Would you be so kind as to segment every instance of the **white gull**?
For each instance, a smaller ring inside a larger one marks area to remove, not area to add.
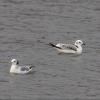
[[[85,42],[84,44],[82,40],[76,40],[74,44],[67,44],[59,43],[55,45],[56,44],[50,43],[49,44],[49,45],[55,48],[61,53],[68,53],[77,54],[81,54],[82,52],[82,45],[85,45]]]
[[[31,72],[32,70],[32,66],[19,66],[19,61],[16,59],[12,59],[11,62],[12,64],[10,69],[10,73],[22,74],[26,74]]]

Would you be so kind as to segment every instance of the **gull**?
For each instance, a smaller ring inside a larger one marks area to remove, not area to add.
[[[27,74],[31,72],[32,70],[32,66],[19,66],[19,61],[16,59],[12,59],[11,62],[12,64],[10,69],[10,73],[23,74]]]
[[[76,40],[74,44],[67,44],[59,43],[55,45],[56,44],[50,43],[49,44],[49,45],[55,48],[61,53],[68,53],[77,54],[81,54],[82,52],[82,45],[85,45],[85,42],[84,44],[82,40]]]

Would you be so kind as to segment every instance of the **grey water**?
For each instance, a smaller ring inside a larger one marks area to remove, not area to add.
[[[25,100],[23,99],[31,100],[29,99],[36,100],[55,100],[80,99],[92,99],[97,100],[95,99],[100,99],[100,0],[0,0],[0,99],[18,100],[20,99]],[[87,46],[83,46],[83,52],[80,56],[64,54],[60,54],[53,48],[48,45],[49,42],[54,42],[55,44],[59,42],[67,43],[72,42],[78,39],[85,41],[86,45]],[[9,73],[11,62],[12,57],[18,59],[21,65],[29,65],[31,64],[35,66],[32,73],[25,75],[15,75]]]

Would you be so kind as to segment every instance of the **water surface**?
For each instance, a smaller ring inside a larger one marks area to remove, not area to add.
[[[98,0],[0,0],[0,99],[28,99],[26,100],[33,99],[43,99],[52,100],[57,99],[61,100],[66,99],[100,99],[100,1]],[[69,55],[65,54],[60,56],[55,49],[48,46],[48,42],[52,42],[56,43],[61,42],[65,43],[68,42],[72,42],[77,39],[81,39],[86,42],[86,45],[83,49],[83,54],[79,56],[73,55]],[[33,73],[26,75],[15,75],[9,74],[10,65],[11,65],[10,61],[13,57],[19,60],[21,65],[27,64],[25,65],[31,64],[35,66]]]

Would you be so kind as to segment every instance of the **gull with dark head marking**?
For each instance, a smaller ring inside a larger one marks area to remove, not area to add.
[[[61,53],[68,53],[77,54],[81,54],[82,52],[82,45],[85,45],[85,42],[84,44],[82,40],[76,40],[74,44],[67,44],[59,43],[55,45],[56,44],[50,43],[49,44],[49,45],[55,48]]]
[[[32,66],[19,66],[19,61],[16,59],[12,59],[11,62],[12,64],[10,69],[10,73],[23,74],[27,74],[31,72],[32,70]]]

